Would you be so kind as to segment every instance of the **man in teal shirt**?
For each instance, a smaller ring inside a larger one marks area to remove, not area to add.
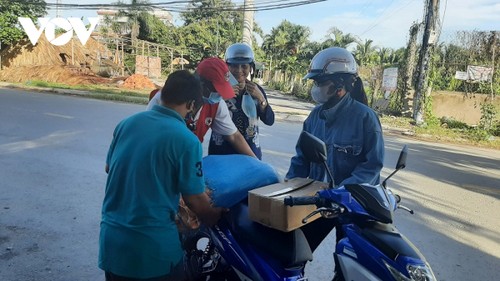
[[[171,74],[166,81],[161,94],[161,105],[155,105],[152,110],[141,112],[125,119],[119,123],[115,129],[107,157],[106,168],[108,175],[102,210],[100,238],[99,267],[105,271],[106,281],[127,280],[183,280],[182,258],[183,254],[175,221],[181,194],[188,207],[205,223],[209,225],[216,223],[220,216],[221,209],[212,207],[206,194],[202,168],[202,147],[198,139],[185,125],[184,117],[193,110],[194,103],[202,100],[200,81],[187,71],[178,71]]]

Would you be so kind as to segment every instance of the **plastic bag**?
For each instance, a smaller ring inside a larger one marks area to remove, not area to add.
[[[231,155],[210,155],[203,158],[203,169],[206,186],[210,190],[212,200],[215,206],[229,208],[246,198],[249,190],[279,182],[279,176],[273,167],[266,163],[261,161],[256,158],[245,155],[235,154]]]

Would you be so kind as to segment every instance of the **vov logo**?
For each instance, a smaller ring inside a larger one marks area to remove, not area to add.
[[[73,30],[82,44],[85,45],[100,19],[96,17],[89,17],[88,19],[90,26],[88,30],[86,28],[84,23],[80,18],[72,17],[66,19],[64,18],[39,18],[38,21],[40,26],[38,29],[30,18],[20,17],[18,19],[21,25],[28,36],[32,44],[36,45],[42,33],[45,31],[45,36],[50,43],[57,46],[61,46],[67,44],[73,36]],[[56,38],[55,33],[56,27],[67,31]]]

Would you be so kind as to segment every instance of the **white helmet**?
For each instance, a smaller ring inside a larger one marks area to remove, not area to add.
[[[351,74],[356,75],[358,67],[356,62],[353,56],[350,52],[343,48],[335,47],[330,47],[319,52],[314,56],[311,62],[309,70],[306,76],[304,76],[304,79],[312,79],[319,78],[319,76],[335,74]]]
[[[235,43],[230,46],[226,49],[225,58],[226,63],[231,64],[253,64],[255,60],[254,58],[254,54],[251,48],[248,44],[242,43]]]

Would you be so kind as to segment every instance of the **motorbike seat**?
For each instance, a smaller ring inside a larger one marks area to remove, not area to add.
[[[229,220],[234,235],[251,243],[257,250],[262,252],[277,260],[286,268],[291,268],[304,265],[307,261],[311,261],[313,257],[312,252],[302,230],[298,229],[288,232],[284,232],[266,227],[249,219],[248,206],[246,202],[242,202],[231,208]]]

